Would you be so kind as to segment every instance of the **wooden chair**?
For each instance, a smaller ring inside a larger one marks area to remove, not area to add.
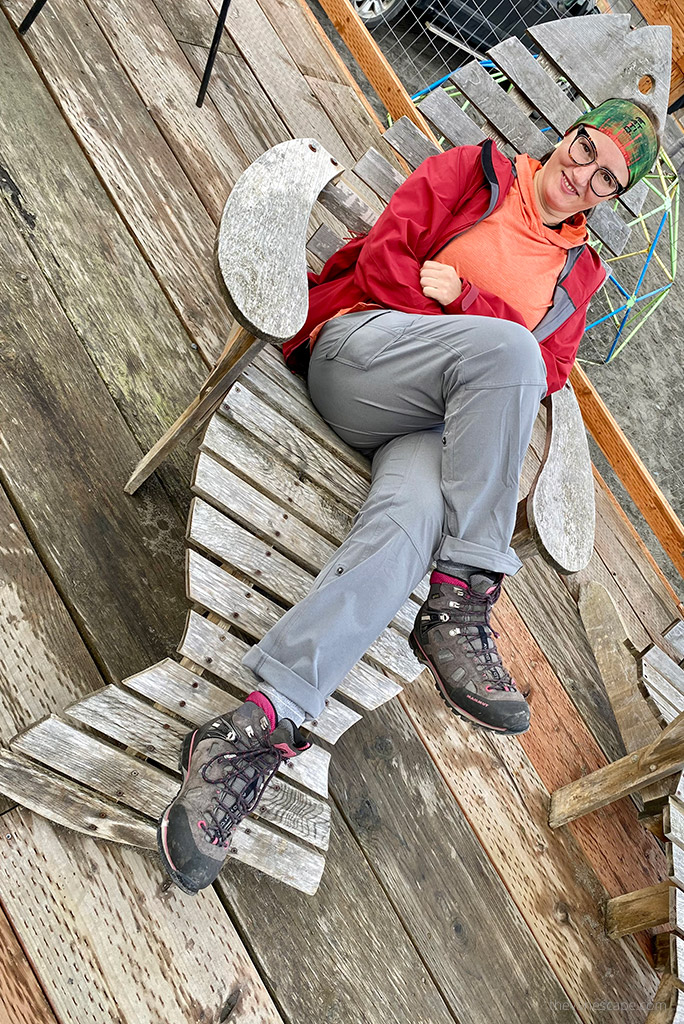
[[[343,231],[367,231],[403,177],[396,166],[371,149],[353,170],[380,198],[374,210],[340,178],[342,168],[314,139],[284,142],[258,159],[239,180],[228,199],[218,235],[217,264],[238,328],[198,397],[136,469],[126,490],[132,493],[178,440],[208,421],[195,467],[186,564],[189,611],[178,662],[167,659],[114,686],[109,686],[23,732],[0,757],[0,791],[59,823],[116,841],[154,846],[155,820],[177,786],[176,765],[181,738],[190,726],[233,707],[252,682],[240,663],[249,642],[258,639],[290,605],[299,600],[346,533],[369,488],[369,463],[332,432],[312,408],[304,383],[285,368],[277,345],[300,329],[307,309],[305,233],[315,198]],[[231,855],[309,893],[315,892],[323,868],[330,816],[326,802],[329,747],[367,710],[380,706],[420,671],[405,641],[427,588],[425,580],[345,681],[310,730],[319,742],[284,770],[253,816],[235,834]],[[540,554],[563,573],[581,569],[591,557],[594,528],[593,484],[586,437],[572,389],[568,385],[546,402],[542,466],[520,504],[514,542],[522,558]],[[637,96],[639,79],[650,76],[655,107],[664,118],[669,78],[669,29],[630,30],[627,16],[601,16],[540,25],[531,33],[549,59],[594,104],[611,95]],[[518,40],[507,40],[490,54],[520,91],[505,95],[474,62],[457,74],[458,85],[471,101],[486,132],[512,148],[542,156],[552,143],[527,116],[533,108],[559,133],[577,117],[577,108]],[[439,89],[421,107],[448,141],[459,144],[482,140],[484,131]],[[437,148],[404,118],[384,136],[411,168]],[[622,251],[630,232],[618,213],[601,207],[594,227],[614,253]],[[314,266],[342,243],[327,226],[308,240],[309,257]],[[644,196],[636,188],[622,198],[626,210],[637,209]],[[631,58],[612,67],[606,55],[619,52]]]
[[[641,656],[630,647],[625,626],[608,592],[596,581],[581,586],[579,609],[606,688],[627,753],[625,757],[562,787],[552,794],[549,817],[550,826],[556,828],[629,795],[642,802],[640,821],[666,845],[669,877],[661,883],[607,900],[605,911],[606,935],[615,940],[651,927],[669,923],[671,932],[656,936],[657,968],[665,973],[647,1024],[683,1024],[684,1016],[684,912],[684,754],[684,671],[675,659],[684,659],[684,622],[679,622],[664,634],[663,642],[674,658],[655,645]]]

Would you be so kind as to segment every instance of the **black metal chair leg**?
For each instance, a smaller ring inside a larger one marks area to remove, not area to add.
[[[20,34],[24,34],[30,27],[48,0],[36,0],[20,24],[18,31]]]
[[[223,0],[222,6],[220,11],[205,68],[196,103],[198,107],[202,106],[206,93],[220,42],[224,28],[227,15],[231,0]],[[45,0],[37,0],[37,2],[45,2]]]

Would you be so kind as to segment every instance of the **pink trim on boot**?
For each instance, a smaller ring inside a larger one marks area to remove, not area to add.
[[[277,722],[277,717],[275,709],[269,699],[259,691],[253,691],[247,696],[246,701],[253,702],[262,710],[269,720],[270,728],[270,732],[275,729]]]

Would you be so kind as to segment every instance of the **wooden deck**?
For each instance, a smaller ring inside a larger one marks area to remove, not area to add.
[[[604,936],[604,899],[665,880],[668,868],[659,843],[637,823],[635,803],[628,799],[552,832],[547,823],[550,792],[624,753],[577,609],[578,585],[594,578],[611,590],[637,650],[657,642],[681,614],[675,597],[597,473],[597,540],[588,569],[564,580],[537,558],[510,580],[496,616],[504,654],[518,681],[532,692],[533,728],[518,740],[488,736],[449,715],[424,676],[352,729],[335,747],[332,766],[333,834],[322,885],[313,899],[232,863],[216,886],[195,899],[167,886],[154,856],[63,831],[24,810],[2,805],[0,1004],[8,1022],[301,1024],[481,1024],[569,1022],[642,1024],[658,987],[649,934],[613,941]],[[31,722],[174,653],[184,623],[183,546],[196,442],[175,452],[133,499],[122,492],[132,467],[190,401],[228,338],[230,321],[213,275],[215,227],[228,191],[240,172],[266,148],[291,136],[314,136],[347,168],[372,144],[388,153],[373,116],[306,6],[295,0],[234,0],[205,107],[194,103],[217,13],[206,1],[59,0],[47,6],[23,42],[15,34],[27,4],[0,0],[0,537],[0,739],[4,745]]]

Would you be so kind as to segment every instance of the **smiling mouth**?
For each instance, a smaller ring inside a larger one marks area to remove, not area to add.
[[[564,181],[566,193],[579,197],[579,193],[572,185],[567,177],[564,172],[561,172]]]

